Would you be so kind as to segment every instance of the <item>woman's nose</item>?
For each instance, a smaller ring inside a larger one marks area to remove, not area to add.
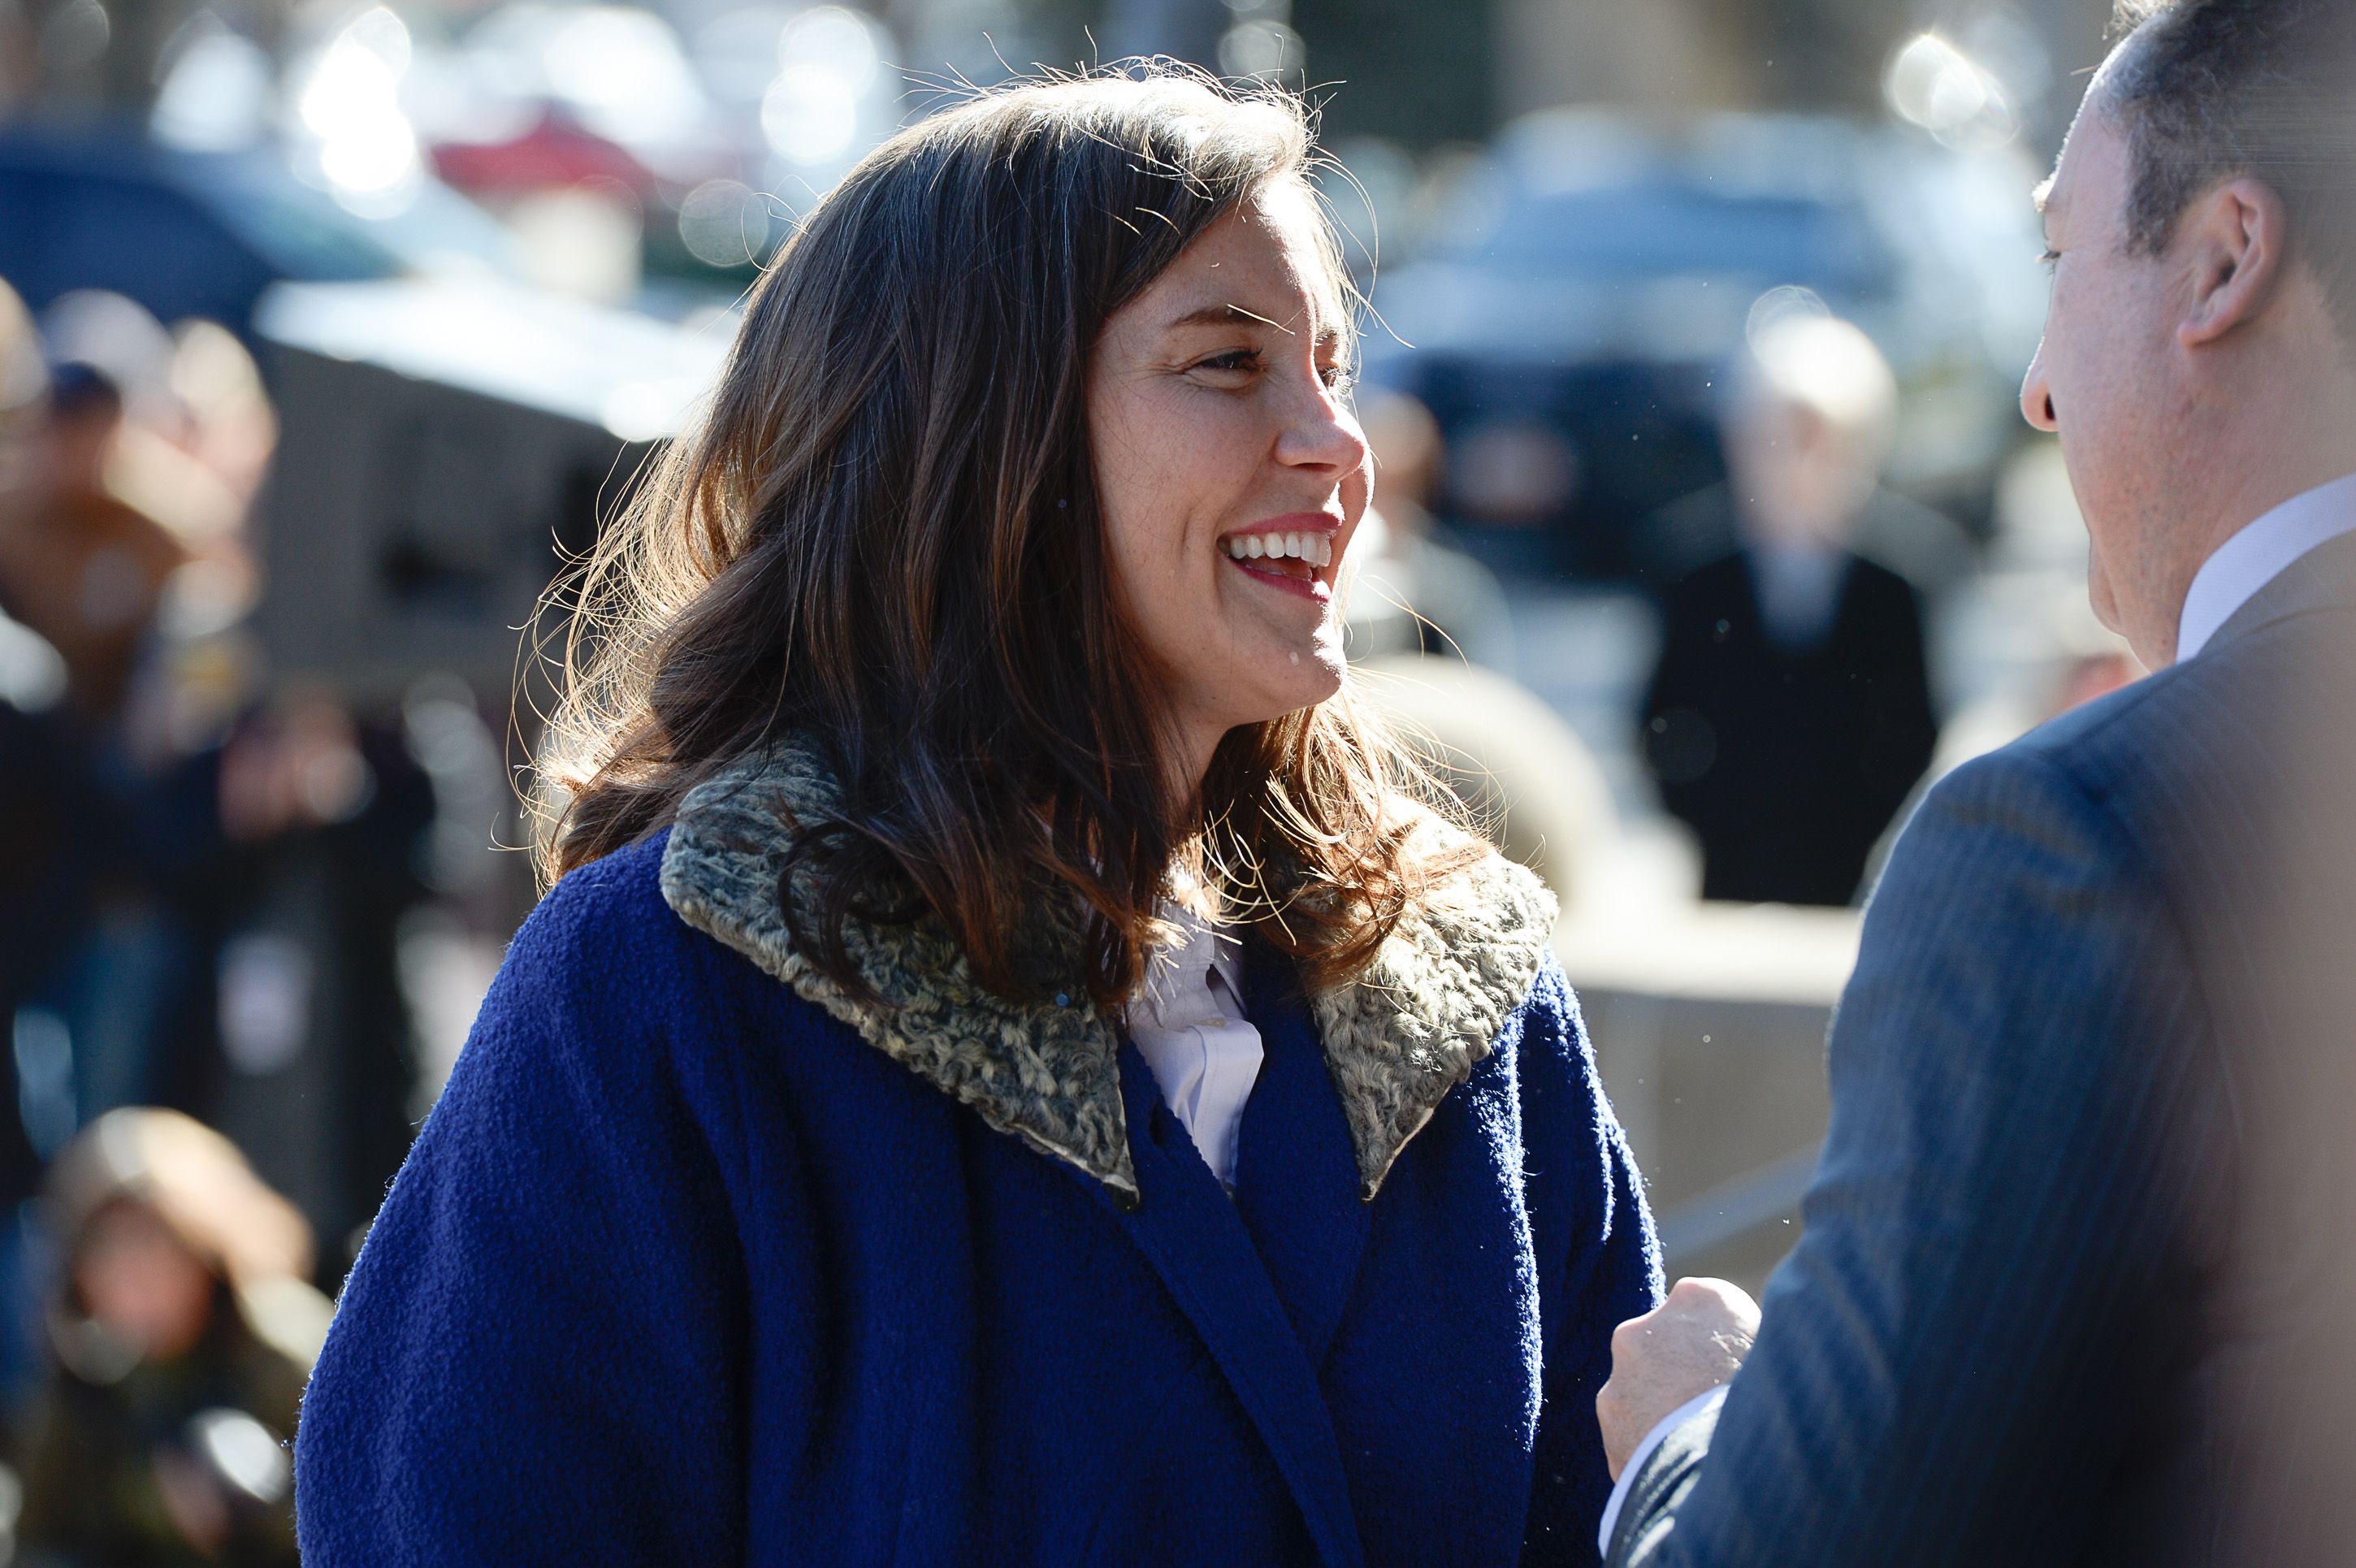
[[[1301,399],[1279,444],[1278,456],[1289,466],[1331,469],[1338,474],[1355,471],[1365,464],[1368,448],[1354,411],[1344,396],[1320,381],[1313,394]]]
[[[2025,377],[2020,398],[2021,411],[2026,421],[2035,429],[2049,434],[2058,433],[2058,418],[2045,369],[2045,347],[2042,342]]]

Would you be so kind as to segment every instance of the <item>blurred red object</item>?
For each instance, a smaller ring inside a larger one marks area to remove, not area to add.
[[[435,170],[444,181],[473,196],[493,198],[606,182],[622,187],[643,204],[656,189],[657,177],[627,150],[577,125],[551,108],[523,134],[503,143],[452,143],[435,146],[431,152]]]

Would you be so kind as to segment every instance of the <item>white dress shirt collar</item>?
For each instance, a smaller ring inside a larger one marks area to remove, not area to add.
[[[2268,512],[2226,541],[2200,569],[2190,589],[2180,616],[2176,660],[2180,663],[2197,656],[2233,616],[2286,569],[2319,546],[2356,530],[2356,476],[2351,476],[2309,491]]]
[[[1149,955],[1145,983],[1127,1010],[1128,1031],[1159,1088],[1164,1103],[1184,1126],[1205,1163],[1224,1185],[1233,1186],[1242,1114],[1265,1057],[1261,1036],[1244,1015],[1239,944],[1235,938],[1174,906],[1164,906],[1158,914],[1177,930],[1177,940]]]

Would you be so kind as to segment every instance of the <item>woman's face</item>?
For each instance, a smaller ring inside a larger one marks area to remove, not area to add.
[[[1315,247],[1315,210],[1305,187],[1288,179],[1205,232],[1143,294],[1111,317],[1091,357],[1088,399],[1090,439],[1114,584],[1124,610],[1162,676],[1195,781],[1225,733],[1318,703],[1337,692],[1344,667],[1333,586],[1371,490],[1367,449],[1347,399],[1348,341],[1344,303]]]

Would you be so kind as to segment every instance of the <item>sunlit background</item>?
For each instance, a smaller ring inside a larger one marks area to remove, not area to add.
[[[6,806],[0,1007],[13,1082],[1,1119],[0,1391],[33,1402],[51,1381],[89,1210],[34,1199],[53,1163],[100,1149],[131,1194],[146,1148],[107,1112],[167,1105],[223,1132],[317,1240],[278,1270],[332,1294],[533,892],[513,789],[545,688],[519,650],[539,595],[709,387],[744,288],[847,169],[900,125],[1007,77],[1156,53],[1304,91],[1323,109],[1323,187],[1369,304],[1360,405],[1384,472],[1349,629],[1366,688],[1419,736],[1501,840],[1563,894],[1559,937],[1616,1103],[1649,1174],[1672,1268],[1757,1282],[1787,1248],[1824,1115],[1821,1036],[1857,947],[1857,895],[1921,781],[2137,672],[2083,607],[2083,542],[2057,456],[2014,406],[2046,301],[2029,199],[2103,47],[2103,0],[903,0],[886,5],[351,4],[323,0],[0,0],[0,803]],[[1737,695],[1862,748],[1864,782],[1830,783],[1740,736],[1717,707]],[[220,1494],[262,1509],[284,1481],[243,1429],[215,1422],[188,1441]],[[1762,632],[1709,607],[1739,576],[1747,561]]]

